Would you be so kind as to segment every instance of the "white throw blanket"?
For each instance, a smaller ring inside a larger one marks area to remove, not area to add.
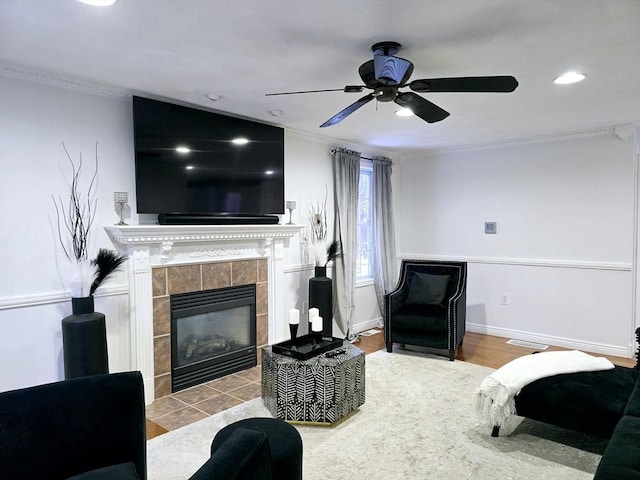
[[[516,414],[514,398],[524,386],[541,378],[560,374],[613,369],[614,365],[606,358],[592,356],[580,351],[575,350],[571,351],[559,351],[545,352],[523,356],[508,363],[485,378],[474,396],[474,407],[477,416],[492,425],[503,426],[511,415]]]

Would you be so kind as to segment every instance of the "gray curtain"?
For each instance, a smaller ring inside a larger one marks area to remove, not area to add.
[[[334,260],[333,287],[334,309],[336,322],[349,341],[356,337],[351,330],[354,302],[357,255],[358,195],[359,191],[360,159],[360,153],[342,149],[332,150],[334,179],[335,205],[336,210],[334,231],[336,240],[340,242],[342,254]]]
[[[397,268],[394,221],[392,202],[392,187],[391,183],[392,165],[391,160],[385,157],[373,157],[373,184],[372,188],[373,206],[372,222],[373,226],[373,263],[374,283],[377,297],[381,312],[383,312],[384,294],[389,292],[395,287],[397,280]]]

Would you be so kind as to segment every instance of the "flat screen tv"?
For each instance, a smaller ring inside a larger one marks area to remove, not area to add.
[[[170,103],[133,96],[133,111],[137,213],[158,214],[159,223],[277,223],[278,218],[275,214],[284,214],[284,132],[282,128]]]

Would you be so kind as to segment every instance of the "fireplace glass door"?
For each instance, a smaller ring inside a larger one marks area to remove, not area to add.
[[[255,285],[244,285],[237,287],[233,287],[175,295],[171,295],[172,391],[176,391],[257,365],[256,341]]]

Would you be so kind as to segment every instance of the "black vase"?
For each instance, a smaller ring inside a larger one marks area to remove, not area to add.
[[[72,315],[65,317],[62,321],[62,333],[65,379],[69,379],[92,375],[105,374],[109,373],[108,360],[105,315],[94,311],[94,296],[72,298]]]
[[[309,308],[318,308],[319,314],[323,321],[322,335],[332,337],[332,319],[333,315],[332,296],[332,279],[326,276],[326,266],[315,266],[315,276],[309,279]]]

